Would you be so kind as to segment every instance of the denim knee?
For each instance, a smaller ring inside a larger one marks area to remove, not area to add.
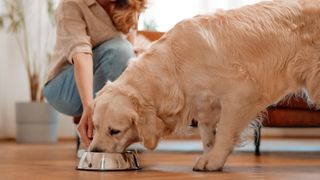
[[[94,50],[93,54],[94,64],[94,91],[96,92],[102,88],[105,84],[107,80],[113,81],[118,78],[125,69],[126,68],[130,58],[134,57],[134,52],[132,46],[128,41],[121,38],[116,38],[102,44]]]
[[[49,104],[53,107],[59,112],[67,115],[74,116],[80,116],[82,113],[83,112],[82,105],[80,98],[81,97],[68,97],[66,96],[71,96],[62,92],[61,93],[61,89],[59,90],[60,87],[54,84],[49,84],[53,82],[49,82],[44,88],[43,90],[43,94]],[[71,98],[73,99],[71,100],[70,98]]]
[[[128,62],[128,60],[134,56],[134,53],[132,45],[126,40],[122,38],[115,38],[110,40],[103,43],[97,47],[93,49],[94,70],[97,70],[102,63],[108,61],[112,61],[112,63],[117,64],[125,65],[126,66]]]

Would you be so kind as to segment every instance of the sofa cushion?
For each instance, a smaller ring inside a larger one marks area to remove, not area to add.
[[[272,108],[268,108],[268,115],[263,122],[263,126],[270,127],[320,127],[320,112],[318,111],[314,111],[298,109],[292,110],[294,109],[288,109]]]
[[[164,33],[163,32],[151,31],[138,31],[138,35],[139,34],[144,36],[151,41],[155,41],[159,39]]]

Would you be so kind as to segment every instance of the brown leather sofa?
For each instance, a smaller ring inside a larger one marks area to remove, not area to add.
[[[137,35],[138,34],[145,36],[148,40],[152,41],[156,41],[157,40],[164,34],[163,32],[149,31],[138,31]]]
[[[320,111],[318,110],[312,105],[309,106],[303,98],[299,97],[292,97],[294,98],[287,99],[280,102],[276,105],[268,107],[267,111],[267,115],[263,121],[261,126],[255,129],[254,135],[255,139],[255,154],[260,155],[261,132],[261,128],[276,128],[274,127],[283,128],[309,128],[320,127]]]

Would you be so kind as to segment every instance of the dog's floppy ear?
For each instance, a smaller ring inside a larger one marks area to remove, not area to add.
[[[166,128],[164,122],[158,117],[155,109],[151,101],[152,100],[147,100],[143,97],[140,94],[140,93],[133,88],[129,86],[118,86],[118,90],[124,94],[129,97],[131,102],[134,107],[135,113],[132,115],[134,124],[136,125],[140,140],[141,140],[144,146],[150,150],[151,150],[155,149],[162,135],[163,135]]]
[[[150,150],[154,150],[156,147],[165,129],[165,125],[162,120],[158,117],[157,117],[155,112],[150,110],[148,111],[142,111],[139,116],[139,118],[135,120],[135,124],[136,124],[140,139],[141,139],[143,144],[146,148]]]
[[[155,112],[153,110],[149,109],[143,109],[143,107],[138,107],[140,108],[138,114],[139,114],[134,120],[134,122],[136,126],[138,131],[139,137],[145,147],[150,150],[154,150],[157,146],[160,139],[165,129],[165,125],[162,120],[158,117],[157,117]]]

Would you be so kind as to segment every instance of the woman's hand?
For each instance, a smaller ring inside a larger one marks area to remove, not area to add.
[[[93,137],[93,128],[92,115],[92,111],[91,107],[88,107],[84,108],[82,116],[80,121],[78,127],[77,127],[80,138],[85,145],[86,146],[88,147],[90,144]]]

